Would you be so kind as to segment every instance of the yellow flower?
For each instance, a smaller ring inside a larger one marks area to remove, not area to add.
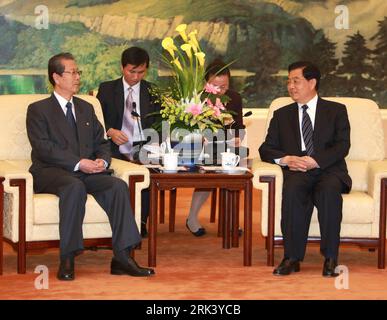
[[[189,40],[189,44],[191,44],[192,48],[194,51],[195,52],[197,52],[199,49],[199,44],[196,38],[197,30],[195,30],[191,32],[188,35]]]
[[[181,49],[186,53],[190,60],[192,57],[191,45],[189,44],[183,44],[182,46],[181,44]]]
[[[178,59],[178,58],[175,59],[171,62],[174,63],[182,72],[183,70],[183,69],[181,65],[179,60]]]
[[[204,66],[205,60],[205,54],[202,52],[198,52],[196,53],[195,54],[195,55],[197,58],[199,62],[199,64],[202,68]]]
[[[179,32],[180,35],[185,42],[187,42],[188,39],[185,31],[187,27],[187,24],[181,24],[177,26],[175,30],[178,32]]]
[[[162,47],[169,52],[170,55],[174,58],[175,56],[174,51],[177,51],[177,47],[174,44],[174,42],[172,38],[170,37],[166,37],[166,38],[162,40]]]

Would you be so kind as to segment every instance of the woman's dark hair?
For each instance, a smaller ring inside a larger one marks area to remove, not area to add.
[[[149,66],[149,56],[146,50],[143,49],[138,47],[131,47],[129,48],[128,48],[122,52],[121,61],[122,67],[124,67],[129,64],[136,66],[136,67],[142,65],[142,64],[146,64],[146,68],[150,67]]]
[[[48,62],[48,75],[50,83],[54,86],[55,86],[55,82],[53,78],[53,74],[55,73],[61,75],[63,74],[65,68],[63,64],[62,65],[62,60],[75,60],[74,56],[70,53],[66,52],[67,53],[60,53],[50,58]]]
[[[216,59],[208,65],[206,69],[205,78],[206,81],[208,81],[211,76],[227,75],[230,79],[230,71],[227,65],[220,59]]]
[[[316,90],[318,90],[320,81],[321,75],[320,71],[317,66],[312,63],[308,61],[299,61],[289,65],[288,69],[288,73],[289,72],[296,69],[302,68],[303,75],[305,79],[309,80],[314,79],[316,79]]]

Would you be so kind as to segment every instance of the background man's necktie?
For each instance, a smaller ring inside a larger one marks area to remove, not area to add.
[[[308,107],[307,105],[303,105],[302,107],[303,111],[302,124],[302,132],[307,154],[309,156],[313,154],[313,128],[311,120],[308,113],[307,112]]]
[[[123,121],[122,128],[121,130],[126,134],[128,138],[128,142],[122,145],[120,145],[119,149],[120,153],[125,154],[130,154],[132,150],[133,144],[133,136],[134,132],[135,120],[131,114],[133,110],[133,99],[132,94],[133,90],[130,86],[128,89],[128,94],[125,103],[125,108],[123,116]]]

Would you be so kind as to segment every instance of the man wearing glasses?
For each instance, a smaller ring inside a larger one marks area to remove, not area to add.
[[[141,240],[132,212],[126,183],[120,179],[111,176],[108,169],[111,159],[109,142],[104,139],[104,131],[94,112],[94,107],[85,101],[73,96],[78,92],[81,73],[78,69],[74,57],[69,53],[62,53],[52,57],[48,63],[48,78],[54,89],[53,93],[49,98],[33,103],[28,107],[27,116],[27,132],[32,148],[32,164],[30,171],[34,179],[34,192],[39,193],[49,193],[57,195],[59,199],[60,264],[57,276],[59,280],[73,280],[75,276],[74,271],[74,258],[83,248],[83,240],[82,227],[84,217],[87,194],[91,194],[108,215],[112,230],[112,241],[114,257],[111,262],[111,274],[125,274],[133,276],[149,276],[154,274],[154,270],[140,267],[130,256],[130,252]]]
[[[325,258],[322,275],[328,277],[338,276],[335,272],[338,256],[340,237],[340,228],[342,216],[342,193],[348,193],[351,188],[351,179],[348,174],[345,158],[349,151],[350,145],[350,126],[345,105],[322,99],[318,94],[320,78],[320,70],[310,62],[299,61],[290,65],[288,69],[289,73],[287,86],[290,97],[296,102],[278,109],[274,113],[265,140],[259,149],[261,159],[267,162],[276,163],[282,167],[283,179],[281,226],[284,242],[284,258],[280,264],[274,271],[274,275],[287,275],[291,273],[300,271],[300,262],[304,258],[312,212],[315,205],[318,211],[318,218],[321,236],[320,251]]]

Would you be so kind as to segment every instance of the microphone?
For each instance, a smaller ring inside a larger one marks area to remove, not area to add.
[[[136,102],[133,102],[132,104],[132,108],[131,115],[136,118],[136,120],[140,136],[140,140],[141,142],[145,140],[143,137],[143,133],[140,125],[139,118],[140,120],[140,116],[136,111]]]
[[[244,117],[248,117],[252,115],[252,111],[250,111],[246,112],[243,116]]]

